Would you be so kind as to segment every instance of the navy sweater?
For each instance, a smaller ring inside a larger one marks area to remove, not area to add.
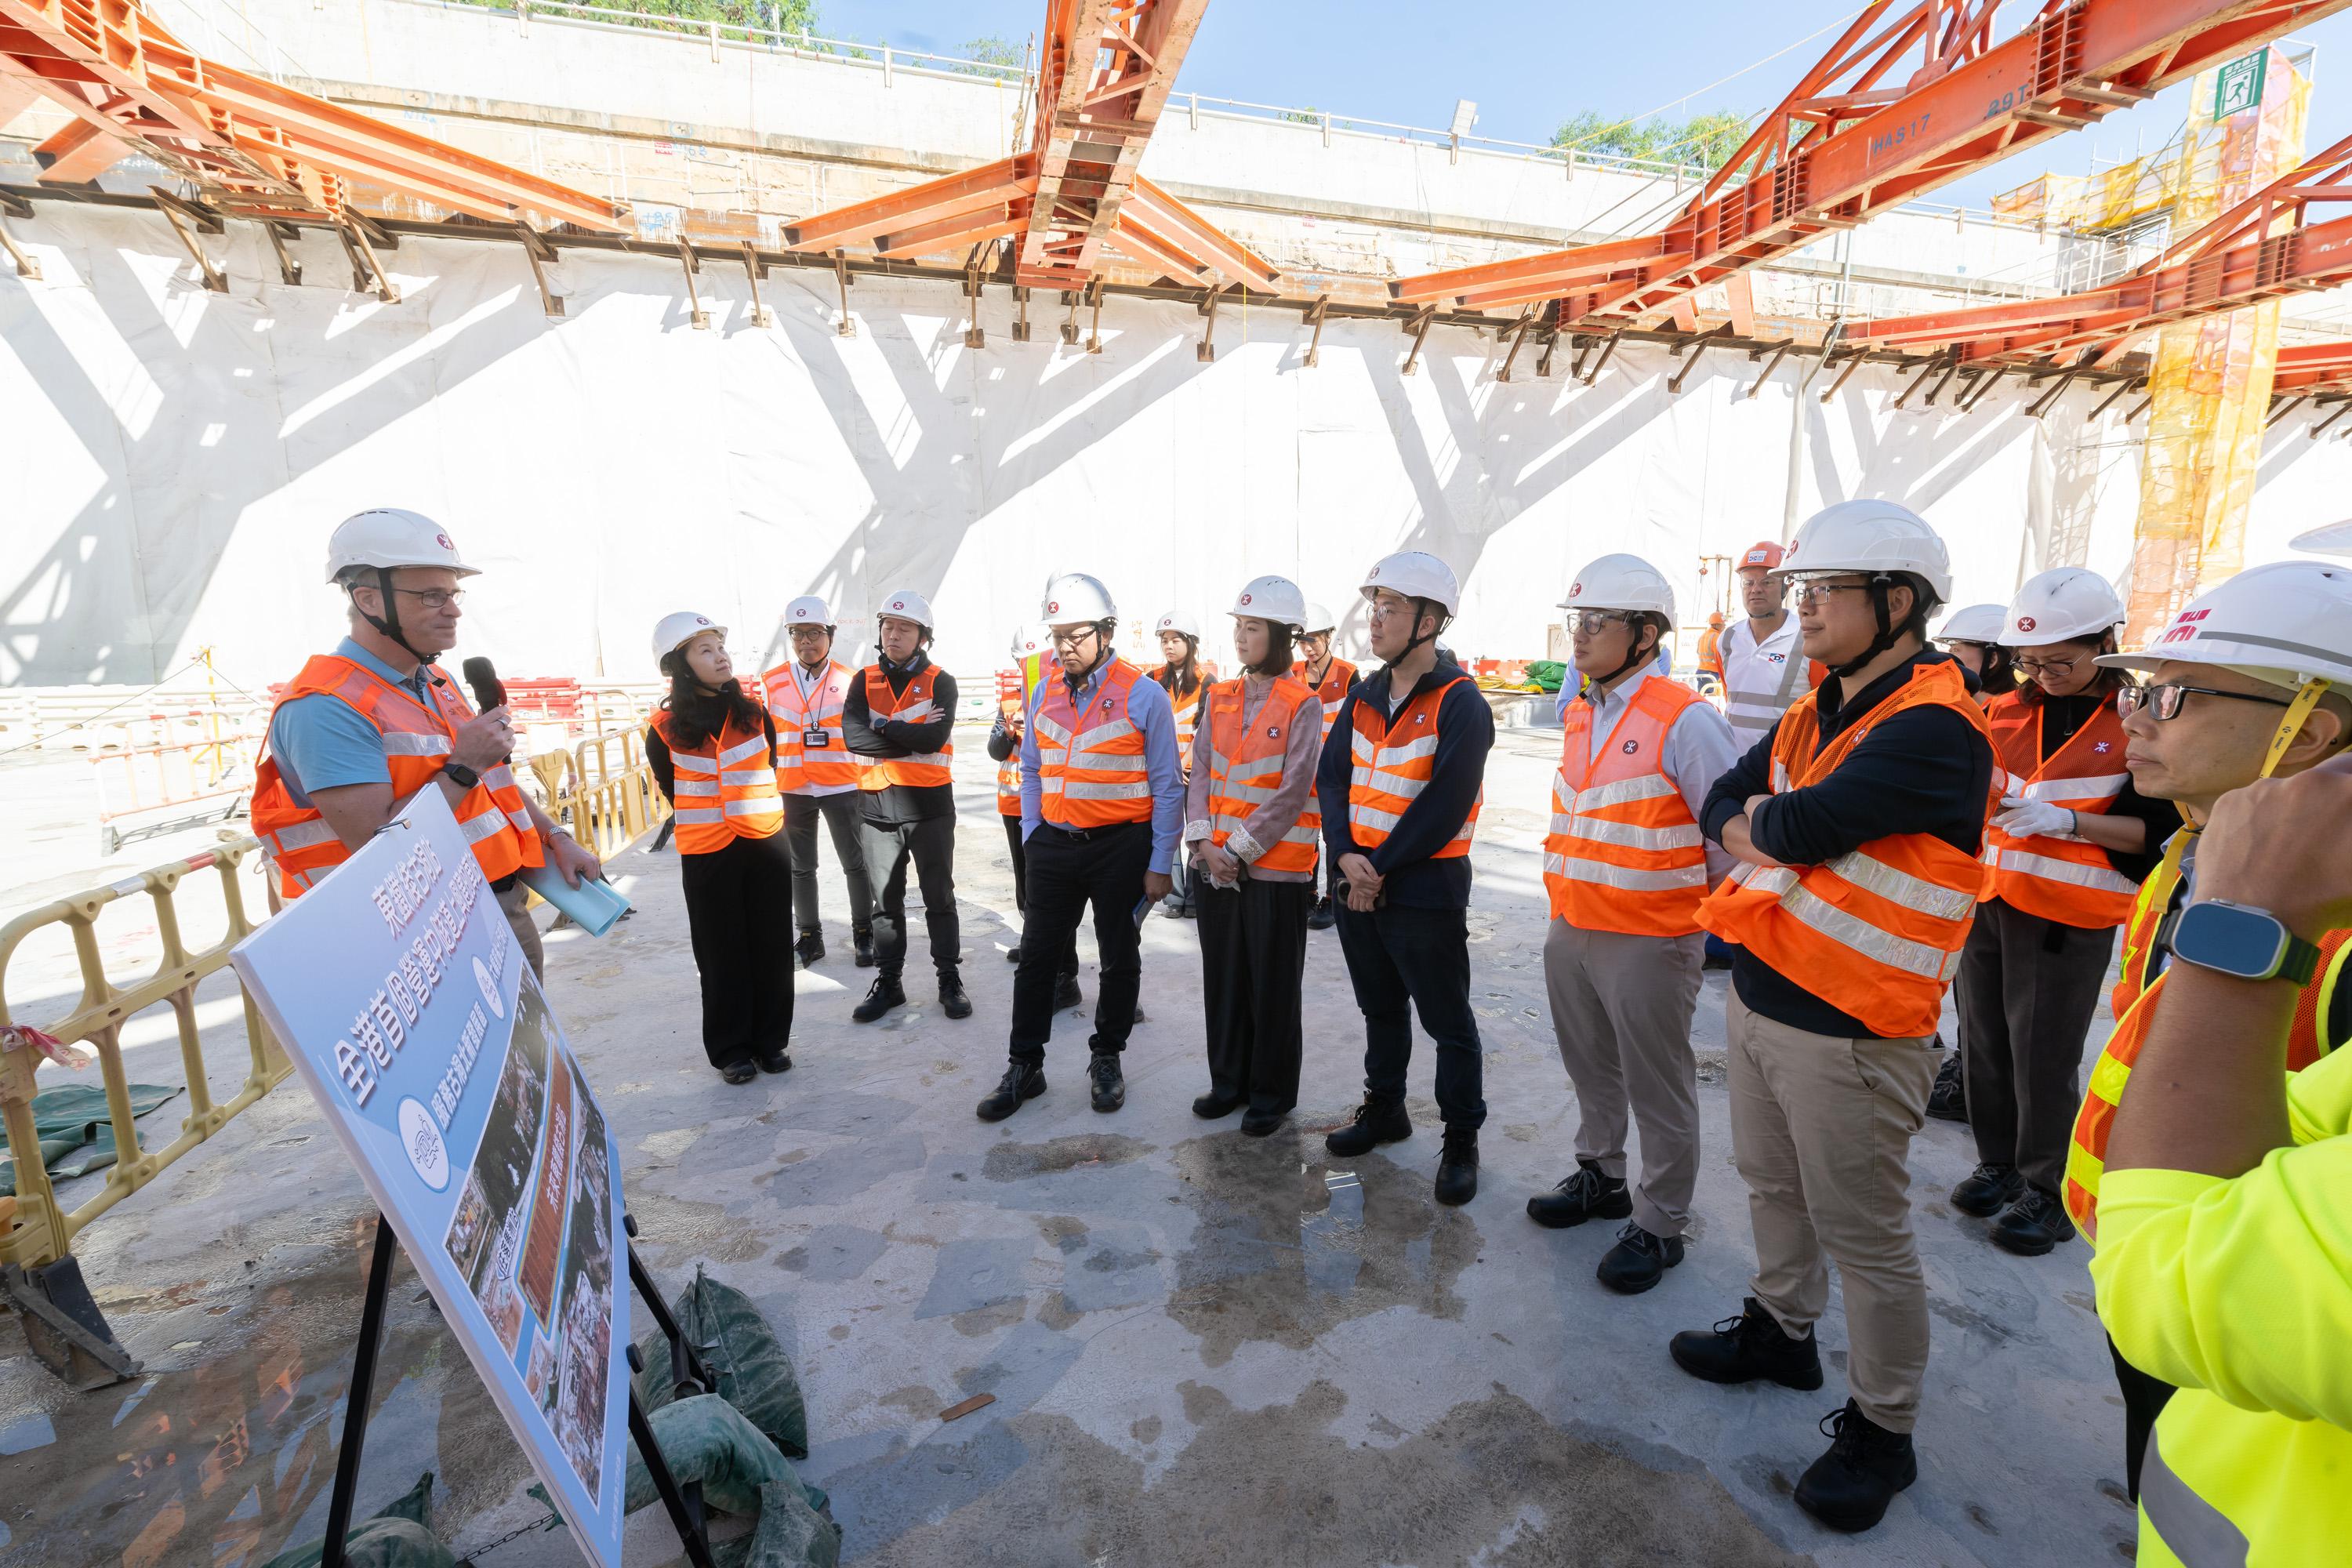
[[[1437,713],[1438,739],[1430,782],[1400,816],[1396,827],[1368,858],[1382,878],[1385,901],[1402,908],[1463,909],[1468,904],[1473,875],[1468,856],[1430,858],[1453,839],[1468,818],[1482,788],[1485,763],[1494,741],[1493,712],[1478,689],[1456,665],[1442,660],[1413,686],[1412,698],[1459,680],[1443,698]],[[1353,769],[1352,737],[1357,705],[1368,702],[1374,715],[1389,714],[1390,672],[1385,667],[1358,679],[1340,709],[1321,753],[1316,790],[1328,856],[1335,868],[1343,855],[1366,852],[1355,841],[1349,823],[1348,800]]]

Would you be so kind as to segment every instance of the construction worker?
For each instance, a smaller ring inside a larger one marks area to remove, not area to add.
[[[1527,1204],[1529,1217],[1554,1229],[1601,1217],[1626,1221],[1596,1270],[1602,1284],[1625,1295],[1647,1290],[1681,1260],[1699,1167],[1700,1123],[1690,1025],[1702,974],[1703,940],[1696,916],[1700,900],[1732,863],[1706,847],[1697,821],[1713,783],[1735,759],[1729,724],[1702,696],[1655,668],[1656,646],[1675,625],[1675,595],[1661,572],[1639,556],[1612,553],[1577,572],[1565,601],[1582,693],[1566,710],[1561,763],[1552,782],[1551,830],[1545,841],[1544,880],[1552,916],[1543,958],[1553,1029],[1580,1106],[1575,1173]],[[1640,1128],[1643,1161],[1639,1185],[1629,1191],[1625,1146],[1629,1110]]]
[[[1251,1137],[1271,1134],[1297,1102],[1303,1048],[1303,972],[1321,833],[1314,787],[1322,745],[1322,709],[1312,689],[1293,676],[1293,634],[1308,616],[1304,596],[1294,582],[1269,574],[1244,584],[1231,610],[1239,677],[1212,686],[1188,790],[1184,840],[1193,864],[1202,953],[1209,1090],[1192,1101],[1195,1116],[1216,1120],[1245,1106],[1241,1130]]]
[[[1691,1375],[1724,1384],[1765,1379],[1808,1390],[1822,1382],[1814,1327],[1827,1305],[1829,1261],[1837,1263],[1847,1313],[1849,1400],[1829,1419],[1834,1440],[1795,1487],[1795,1500],[1831,1529],[1867,1530],[1917,1473],[1911,1438],[1929,1345],[1927,1299],[1909,1208],[1907,1155],[1936,1068],[1930,1044],[1987,873],[1979,857],[1994,764],[1989,730],[1956,662],[1925,645],[1929,618],[1951,587],[1946,546],[1923,520],[1894,502],[1853,500],[1828,507],[1807,522],[1773,574],[1793,579],[1802,657],[1823,662],[1831,676],[1717,781],[1706,804],[1705,831],[1742,864],[1700,904],[1699,922],[1734,945],[1727,1026],[1734,1160],[1747,1184],[1759,1267],[1742,1312],[1717,1328],[1675,1335],[1672,1356]]]
[[[2115,634],[2126,610],[2107,579],[2082,567],[2059,567],[2028,579],[2006,610],[2004,639],[2029,684],[1993,699],[1988,709],[2001,799],[1988,828],[1982,859],[1992,873],[1954,981],[1968,1103],[1980,1163],[1949,1194],[1959,1212],[1994,1219],[1990,1239],[2008,1251],[2037,1257],[2074,1236],[2060,1198],[2071,1125],[2081,1094],[2078,1068],[2120,926],[2155,862],[2147,848],[2176,833],[2181,821],[2171,804],[2139,795],[2124,766],[2125,739],[2116,704],[2127,678],[2094,661],[2116,651]]]
[[[1438,656],[1435,640],[1454,615],[1461,598],[1454,573],[1433,554],[1410,551],[1383,557],[1363,580],[1372,650],[1384,663],[1349,691],[1318,765],[1318,795],[1327,852],[1339,866],[1344,889],[1338,927],[1355,994],[1366,1021],[1365,1099],[1349,1122],[1325,1138],[1329,1152],[1349,1159],[1412,1136],[1412,1125],[1404,1104],[1414,1015],[1436,1045],[1434,1098],[1445,1130],[1433,1189],[1438,1203],[1457,1206],[1475,1196],[1478,1168],[1477,1134],[1486,1116],[1480,1040],[1469,996],[1466,909],[1473,878],[1468,857],[1483,797],[1483,770],[1495,736],[1491,711],[1470,676]]]
[[[1697,639],[1696,653],[1696,668],[1701,673],[1713,676],[1719,682],[1723,677],[1723,667],[1720,652],[1720,642],[1727,618],[1722,611],[1710,612],[1706,628]]]
[[[1715,651],[1725,690],[1725,713],[1743,751],[1769,733],[1779,716],[1809,692],[1822,674],[1800,650],[1797,623],[1786,608],[1784,584],[1776,574],[1784,558],[1781,545],[1767,539],[1751,545],[1740,557],[1735,571],[1746,618],[1723,629]]]
[[[250,805],[253,827],[278,869],[281,899],[296,900],[379,831],[418,790],[436,784],[448,801],[532,971],[543,973],[542,948],[519,872],[551,864],[571,886],[603,874],[597,857],[562,830],[519,788],[509,763],[516,739],[503,707],[478,714],[435,662],[456,643],[465,578],[476,575],[440,525],[414,511],[386,508],[359,512],[337,526],[329,541],[325,579],[345,595],[350,633],[331,653],[310,658],[272,710]]]
[[[1200,626],[1196,618],[1183,611],[1171,611],[1160,616],[1154,629],[1164,664],[1149,673],[1170,696],[1177,727],[1180,758],[1188,786],[1191,777],[1192,747],[1208,681],[1214,677],[1199,658]],[[1195,910],[1184,856],[1179,854],[1171,867],[1172,890],[1161,906],[1163,913],[1174,918],[1192,918]]]
[[[1322,603],[1309,601],[1307,605],[1307,619],[1314,624],[1303,631],[1296,646],[1299,658],[1290,672],[1312,689],[1322,705],[1322,737],[1327,744],[1345,698],[1357,680],[1357,667],[1335,653],[1336,616]],[[1336,868],[1326,858],[1320,870],[1320,890],[1307,922],[1310,930],[1329,930],[1336,922]]]
[[[877,978],[851,1015],[854,1022],[873,1022],[907,1001],[901,977],[908,947],[905,899],[910,868],[919,886],[941,1009],[950,1019],[968,1018],[973,1009],[961,980],[961,937],[953,877],[955,811],[951,769],[957,689],[953,676],[931,663],[927,652],[934,625],[931,608],[921,595],[905,588],[885,595],[877,614],[877,657],[848,690],[843,718],[845,742],[860,762],[861,841],[867,868],[882,878],[876,921]]]
[[[2178,1336],[2149,1331],[2171,1317],[2182,1276],[2173,1275],[2141,1311],[2120,1296],[2128,1279],[2147,1279],[2147,1247],[2162,1247],[2171,1269],[2211,1254],[2210,1244],[2184,1254],[2178,1237],[2178,1208],[2204,1185],[2145,1171],[2132,1183],[2106,1184],[2123,1164],[2233,1174],[2170,1162],[2209,1140],[2250,1101],[2233,1095],[2203,1100],[2195,1130],[2182,1127],[2175,1097],[2186,1089],[2210,1096],[2217,1074],[2298,1072],[2352,1038],[2352,934],[2340,916],[2320,924],[2293,919],[2288,934],[2320,948],[2281,972],[2304,977],[2296,987],[2231,983],[2216,993],[2196,968],[2223,961],[2211,945],[2235,917],[2214,908],[2223,901],[2266,902],[2230,879],[2209,881],[2200,831],[2229,810],[2261,824],[2261,803],[2284,805],[2284,789],[2251,787],[2263,778],[2292,779],[2345,753],[2352,724],[2352,567],[2302,559],[2247,569],[2191,601],[2141,651],[2101,657],[2102,666],[2142,670],[2146,684],[2122,692],[2124,760],[2140,794],[2174,802],[2187,822],[2137,894],[2125,929],[2119,979],[2109,998],[2116,1026],[2090,1074],[2067,1157],[2063,1196],[2069,1217],[2097,1251],[2092,1265],[2125,1405],[2127,1484],[2141,1498],[2142,1460],[2158,1412],[2164,1412],[2167,1506],[2177,1505],[2182,1482],[2246,1530],[2248,1522],[2207,1483],[2235,1490],[2258,1456],[2278,1502],[2310,1495],[2271,1468],[2284,1455],[2310,1456],[2342,1439],[2314,1422],[2290,1441],[2274,1440],[2276,1395],[2230,1394],[2241,1410],[2226,1413],[2213,1395],[2232,1388],[2210,1361],[2191,1379]],[[2206,997],[2227,996],[2233,1014],[2267,1018],[2290,996],[2292,1013],[2234,1062],[2158,1063],[2157,1031],[2190,1027],[2197,1052],[2219,1047],[2206,1000],[2189,1001],[2176,1016],[2174,985],[2188,980]],[[2265,1267],[2260,1249],[2294,1232],[2252,1222],[2233,1273],[2284,1313],[2294,1301],[2296,1278]],[[2345,816],[2287,816],[2279,827],[2317,857],[2341,848]],[[2137,1114],[2144,1082],[2168,1101],[2141,1123],[2153,1135],[2120,1163],[2126,1118]],[[2186,1382],[2203,1388],[2174,1439],[2172,1385]],[[2109,1258],[2108,1248],[2155,1218],[2163,1221],[2124,1264]],[[2242,1333],[2293,1343],[2295,1324],[2281,1316]],[[2178,1554],[2189,1542],[2159,1519],[2158,1499],[2145,1494],[2148,1517]],[[2317,1121],[2341,1139],[2345,1099]],[[2215,1236],[2230,1230],[2231,1210],[2217,1206]],[[2336,1345],[2306,1341],[2315,1354],[2341,1357]],[[2289,1552],[2264,1561],[2323,1561]],[[2202,902],[2209,911],[2192,922],[2185,912]],[[2331,1080],[2345,1082],[2331,1056]]]
[[[997,805],[1007,841],[1013,878],[1016,913],[1026,916],[1026,858],[1022,823],[1022,768],[1020,753],[1026,729],[1026,709],[1023,696],[1015,695],[1000,698],[999,710],[987,744],[988,756],[998,763]],[[1040,622],[1015,633],[1010,651],[1017,670],[1026,670],[1029,660],[1045,657],[1050,647],[1050,631]],[[1077,979],[1078,964],[1074,936],[1058,973],[1055,1006],[1057,1011],[1084,1005]],[[1019,963],[1024,945],[1017,941],[1006,951],[1008,963]]]
[[[784,839],[785,805],[780,787],[780,728],[773,716],[741,689],[724,647],[725,628],[689,610],[663,617],[654,632],[654,659],[671,689],[654,716],[646,739],[648,766],[673,807],[682,888],[702,998],[702,1033],[707,1057],[729,1085],[749,1083],[758,1071],[786,1072],[794,999],[792,966],[778,960],[793,919],[793,861]]]
[[[2000,640],[2006,628],[2008,605],[1997,602],[1967,605],[1948,614],[1932,640],[1951,654],[1976,681],[1979,704],[1988,707],[1994,699],[2017,689],[2017,679],[2010,650]]]
[[[793,658],[765,673],[762,681],[778,735],[778,781],[784,796],[786,842],[793,864],[793,899],[798,934],[793,952],[803,968],[825,956],[816,873],[818,868],[817,826],[821,816],[842,866],[849,895],[856,965],[868,968],[876,963],[872,889],[862,848],[858,797],[861,765],[846,746],[843,718],[854,672],[830,657],[836,628],[824,599],[806,595],[788,603],[782,620]]]
[[[981,1120],[1000,1121],[1046,1089],[1043,1055],[1051,1033],[1057,972],[1083,912],[1091,904],[1099,957],[1098,991],[1088,1070],[1091,1105],[1098,1112],[1117,1111],[1125,1100],[1121,1058],[1133,1025],[1140,980],[1140,926],[1151,902],[1166,898],[1182,822],[1184,784],[1174,716],[1166,690],[1113,651],[1118,609],[1104,584],[1086,574],[1060,574],[1047,580],[1041,608],[1057,663],[1032,700],[1020,754],[1029,900],[1013,993],[1007,1068],[998,1087],[976,1106]]]

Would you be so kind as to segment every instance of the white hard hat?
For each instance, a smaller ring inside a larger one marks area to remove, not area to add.
[[[416,512],[395,507],[364,510],[344,520],[332,532],[328,548],[326,581],[332,584],[350,567],[395,568],[404,566],[445,568],[462,577],[479,574],[464,563],[449,535],[436,523]]]
[[[1154,627],[1154,636],[1172,631],[1197,640],[1202,636],[1198,620],[1189,613],[1181,611],[1171,611],[1160,617]]]
[[[680,611],[666,616],[657,623],[653,640],[653,652],[656,666],[667,656],[703,632],[715,632],[723,639],[728,629],[696,611]]]
[[[1229,613],[1235,617],[1253,617],[1289,626],[1296,631],[1307,629],[1312,611],[1296,583],[1278,575],[1261,575],[1244,584]]]
[[[902,589],[886,595],[876,612],[877,618],[895,618],[913,622],[929,630],[936,626],[931,608],[924,595],[908,589]]]
[[[2191,600],[2143,650],[2100,656],[2101,666],[2144,668],[2172,661],[2224,667],[2273,684],[2294,689],[2315,678],[2352,687],[2352,567],[2308,560],[2274,563],[2244,570]]]
[[[1117,618],[1118,611],[1109,591],[1099,579],[1086,574],[1071,573],[1055,574],[1048,579],[1041,604],[1041,618],[1050,626],[1064,626]]]
[[[2352,554],[2352,521],[2345,521],[2309,531],[2290,541],[2290,548],[2318,553]]]
[[[785,608],[783,618],[786,628],[803,626],[831,626],[834,623],[828,605],[823,598],[815,595],[804,595],[792,599]]]
[[[1611,553],[1593,560],[1577,573],[1559,607],[1570,610],[1597,609],[1664,614],[1672,625],[1675,607],[1672,589],[1662,574],[1647,561],[1628,553]]]
[[[2103,575],[2082,567],[2059,567],[2039,574],[2021,585],[2005,612],[2002,633],[1996,640],[2011,647],[2042,646],[2071,638],[2097,636],[2125,622],[2126,607],[2111,584]]]
[[[2007,619],[2008,606],[1999,603],[1981,603],[1965,606],[1950,613],[1931,639],[1939,642],[1961,641],[1987,644],[2000,643]]]
[[[1336,629],[1337,618],[1328,606],[1318,601],[1308,601],[1305,606],[1306,616],[1305,623],[1300,629],[1307,633],[1321,633]]]
[[[1009,655],[1017,661],[1047,651],[1050,644],[1050,630],[1041,623],[1033,623],[1014,630]]]
[[[1948,553],[1943,541],[1921,517],[1898,503],[1875,499],[1835,502],[1818,512],[1801,527],[1783,560],[1767,574],[1780,577],[1810,573],[1907,573],[1922,577],[1938,603],[1950,597],[1951,579]]]
[[[1359,592],[1368,599],[1378,590],[1386,589],[1409,598],[1430,600],[1439,605],[1449,616],[1456,613],[1460,594],[1458,580],[1451,568],[1434,555],[1422,552],[1400,552],[1382,558],[1369,570]]]

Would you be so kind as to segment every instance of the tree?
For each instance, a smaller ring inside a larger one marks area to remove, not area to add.
[[[998,36],[990,36],[968,41],[964,47],[965,55],[972,61],[1018,69],[1025,64],[1026,49]]]
[[[1655,118],[1632,122],[1611,120],[1590,109],[1574,115],[1555,132],[1552,145],[1591,154],[1718,168],[1736,153],[1749,134],[1748,118],[1731,110],[1709,111],[1681,121]]]

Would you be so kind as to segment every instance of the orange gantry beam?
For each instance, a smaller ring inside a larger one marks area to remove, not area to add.
[[[2273,395],[2308,394],[2322,391],[2341,390],[2352,384],[2352,340],[2323,342],[2280,348],[2273,381]]]

